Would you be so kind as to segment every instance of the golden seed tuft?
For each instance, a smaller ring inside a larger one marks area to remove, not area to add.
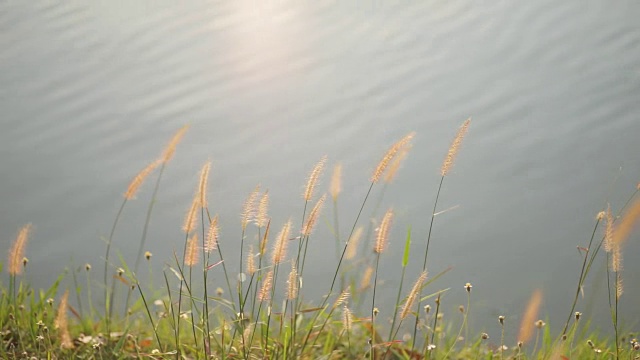
[[[309,201],[312,199],[314,190],[323,171],[325,164],[327,160],[327,156],[325,154],[318,162],[314,167],[310,173],[308,177],[307,183],[303,194],[303,198],[305,201]]]
[[[467,282],[464,287],[467,292],[471,292],[472,287],[471,283]]]
[[[289,240],[289,236],[291,228],[291,220],[284,224],[284,225],[280,232],[277,236],[274,246],[271,261],[273,265],[281,263],[285,259],[287,251]]]
[[[156,160],[149,164],[143,169],[133,178],[128,187],[126,192],[125,192],[124,196],[126,200],[130,200],[135,199],[136,194],[143,183],[148,176],[161,162],[160,160]]]
[[[331,180],[330,189],[330,193],[332,197],[334,202],[337,200],[338,196],[342,189],[341,188],[342,167],[343,166],[339,163],[334,166],[334,168]]]
[[[382,253],[384,250],[388,241],[389,231],[390,233],[390,228],[393,216],[393,212],[390,208],[385,214],[378,229],[375,246],[374,247],[374,252],[378,254]]]
[[[249,250],[249,252],[247,256],[247,263],[246,267],[248,275],[253,275],[256,271],[255,257],[254,252],[253,245],[250,245]]]
[[[245,201],[243,209],[241,216],[241,225],[243,230],[245,230],[248,224],[255,220],[257,212],[257,204],[258,198],[260,191],[260,184],[258,184],[251,193]]]
[[[498,318],[499,321],[501,325],[505,325],[504,324],[505,317],[501,315]]]
[[[198,249],[199,249],[198,244],[198,237],[195,233],[188,241],[184,261],[185,265],[192,267],[198,263],[199,258]]]
[[[419,292],[422,287],[422,285],[427,278],[427,272],[424,270],[414,284],[401,311],[400,317],[403,321],[409,314],[419,294]]]
[[[199,181],[199,185],[198,190],[200,207],[205,208],[207,207],[207,187],[209,174],[211,166],[211,162],[209,161],[202,167]]]
[[[454,162],[463,140],[468,130],[470,124],[471,118],[468,118],[463,124],[458,131],[450,147],[441,167],[441,175],[446,176],[449,172],[453,166]]]
[[[263,283],[258,295],[258,298],[260,302],[264,301],[269,300],[270,296],[271,286],[272,288],[273,274],[274,276],[273,271],[272,269],[267,275],[263,281]]]
[[[219,235],[219,229],[218,224],[219,222],[218,215],[215,215],[210,224],[209,227],[204,247],[205,252],[209,253],[217,248],[218,241]]]
[[[16,239],[13,244],[9,252],[8,267],[8,271],[10,275],[20,275],[22,272],[25,265],[23,263],[25,250],[27,241],[32,228],[31,224],[27,224],[21,228]]]
[[[85,265],[85,269],[87,272],[90,271],[92,267],[91,264],[87,263]]]
[[[374,171],[371,178],[371,182],[376,183],[378,182],[389,166],[392,160],[403,150],[410,146],[412,140],[415,135],[415,132],[411,132],[391,146],[379,162]]]
[[[526,308],[520,325],[520,329],[518,339],[521,342],[527,342],[531,337],[533,333],[533,326],[537,317],[538,311],[540,306],[542,302],[542,293],[540,290],[536,290],[532,295]]]
[[[342,316],[342,320],[343,326],[345,330],[349,331],[352,329],[353,319],[353,314],[346,305],[343,307]]]
[[[292,261],[291,271],[290,272],[287,281],[287,299],[289,300],[293,300],[297,298],[298,294],[298,274],[296,268],[295,262]]]
[[[200,198],[197,194],[193,198],[192,202],[188,211],[185,216],[183,224],[182,229],[187,235],[194,231],[197,225],[197,218],[198,220],[197,212],[200,207]]]
[[[177,146],[181,141],[189,127],[189,125],[185,125],[176,132],[165,148],[162,155],[161,155],[160,159],[163,163],[167,163],[170,161],[174,154]]]
[[[313,230],[323,206],[326,196],[327,195],[323,195],[317,202],[311,211],[304,227],[303,226],[302,235],[305,237],[309,237]]]
[[[352,259],[356,256],[359,243],[363,233],[363,227],[358,227],[355,231],[348,243],[345,255],[345,259],[348,260]]]
[[[61,299],[58,309],[57,315],[54,324],[55,324],[55,328],[59,330],[59,332],[61,347],[66,349],[70,349],[74,347],[68,328],[67,312],[68,302],[68,297],[69,293],[67,289]]]
[[[150,260],[152,256],[152,253],[150,251],[146,251],[144,255],[147,260]]]
[[[261,228],[267,225],[268,219],[268,214],[269,194],[267,190],[262,196],[258,204],[257,214],[256,217],[255,222],[258,227]]]

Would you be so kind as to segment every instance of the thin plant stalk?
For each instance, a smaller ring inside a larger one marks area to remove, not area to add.
[[[445,177],[444,174],[441,178],[434,203],[430,222],[425,251],[422,269],[422,272],[426,270],[427,261],[430,242],[437,205],[442,186]],[[413,334],[413,338],[415,339],[417,335],[417,331],[419,319],[418,315],[415,320]],[[418,314],[421,307],[422,290],[420,290],[417,304]],[[415,343],[413,341],[411,349],[413,351]]]

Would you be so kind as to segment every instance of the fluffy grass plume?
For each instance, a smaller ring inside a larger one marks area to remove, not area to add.
[[[161,162],[165,163],[165,164],[169,162],[172,158],[178,145],[181,141],[189,127],[189,125],[185,125],[176,132],[165,148],[160,158]]]
[[[353,314],[346,305],[343,307],[342,316],[342,322],[344,330],[349,331],[352,329],[353,321]]]
[[[149,164],[135,176],[128,186],[127,190],[124,194],[125,199],[130,200],[134,199],[139,189],[145,180],[148,176],[162,161],[156,160]]]
[[[374,171],[371,178],[371,182],[376,183],[378,182],[387,169],[392,160],[404,149],[409,146],[410,146],[411,142],[415,135],[415,132],[411,132],[391,146],[379,162]]]
[[[334,168],[330,185],[330,193],[333,199],[333,201],[336,201],[342,189],[341,186],[342,169],[342,165],[339,163],[334,166]]]
[[[364,272],[360,283],[359,291],[363,291],[367,289],[370,285],[374,272],[374,268],[372,266],[368,266]]]
[[[345,255],[345,259],[349,260],[354,258],[356,256],[359,243],[363,233],[363,227],[358,227],[354,232],[354,233],[348,243]]]
[[[274,276],[273,270],[271,270],[266,276],[263,281],[262,285],[258,294],[258,298],[260,302],[263,302],[269,300]]]
[[[393,216],[393,212],[390,208],[385,214],[381,222],[377,232],[376,240],[374,248],[374,252],[378,254],[382,253],[386,247],[388,240],[389,232]]]
[[[69,349],[74,347],[72,339],[68,329],[68,321],[67,317],[68,299],[69,292],[70,291],[66,290],[63,295],[61,299],[59,304],[57,313],[54,324],[56,329],[58,330],[58,334],[60,342],[62,348]]]
[[[286,296],[288,300],[294,300],[297,298],[299,289],[298,286],[298,274],[296,268],[295,262],[292,262],[292,265],[291,270],[288,276],[287,283],[287,287]]]
[[[325,164],[327,160],[327,156],[325,154],[316,164],[310,173],[308,177],[307,183],[303,195],[304,201],[309,201],[312,199],[314,191],[317,185],[319,178],[322,174]]]
[[[634,202],[627,212],[623,215],[622,219],[619,223],[619,225],[615,227],[613,238],[613,243],[616,244],[621,245],[628,237],[638,221],[640,217],[640,199]]]
[[[184,261],[187,266],[191,267],[195,266],[198,262],[199,257],[198,250],[199,250],[198,243],[198,237],[196,233],[188,241]]]
[[[15,241],[10,249],[8,257],[8,271],[10,275],[20,275],[23,270],[23,260],[27,242],[32,226],[31,224],[27,224],[21,228]]]
[[[277,236],[274,245],[271,262],[274,265],[281,263],[285,259],[287,251],[289,241],[289,237],[291,228],[291,220],[289,220],[283,227]]]
[[[336,299],[336,300],[333,305],[333,309],[335,309],[341,305],[346,303],[349,299],[350,297],[350,293],[348,289],[344,289],[340,294]]]
[[[524,343],[528,342],[533,334],[538,313],[538,311],[542,301],[542,293],[539,289],[535,290],[531,297],[524,313],[522,319],[518,336],[518,340]]]
[[[407,155],[412,146],[410,144],[401,149],[398,155],[393,158],[388,167],[388,169],[384,175],[384,182],[388,183],[392,183],[399,170],[400,167]]]
[[[250,245],[248,255],[247,254],[246,270],[249,276],[253,275],[257,270],[257,268],[255,262],[255,257],[253,245]]]
[[[241,217],[241,221],[242,229],[245,230],[250,221],[254,221],[256,216],[257,210],[257,203],[260,192],[260,184],[258,184],[251,193],[245,201],[242,212]]]
[[[218,241],[219,235],[219,227],[218,223],[219,223],[218,215],[215,215],[210,224],[208,231],[207,236],[204,247],[205,252],[209,253],[217,248]]]
[[[414,304],[417,298],[422,285],[427,278],[427,271],[423,271],[417,280],[414,284],[401,311],[400,319],[403,320],[409,315]]]
[[[455,159],[460,148],[463,140],[468,130],[470,124],[471,118],[468,118],[459,129],[450,147],[441,167],[441,175],[446,176],[449,172],[453,166]]]
[[[605,227],[604,248],[606,252],[611,252],[612,248],[613,241],[614,227],[614,221],[611,209],[608,203],[604,217],[606,221]]]
[[[323,195],[317,202],[311,211],[308,218],[302,231],[302,235],[306,237],[310,236],[310,235],[314,228],[318,218],[323,206],[326,196],[327,195]]]
[[[190,234],[191,232],[195,230],[197,223],[197,217],[198,219],[197,212],[200,207],[200,198],[198,193],[193,198],[189,209],[185,216],[183,224],[182,229],[186,234]]]
[[[202,166],[199,182],[199,188],[198,186],[199,193],[199,197],[200,207],[204,208],[207,207],[207,187],[209,174],[211,165],[210,160]]]
[[[267,225],[268,219],[269,194],[267,190],[261,197],[258,205],[256,217],[255,222],[256,226],[261,228]]]

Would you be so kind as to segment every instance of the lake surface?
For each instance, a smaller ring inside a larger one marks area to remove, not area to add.
[[[633,1],[539,1],[531,2],[454,0],[450,1],[266,2],[244,1],[179,4],[155,2],[48,3],[4,2],[0,5],[0,245],[6,250],[23,223],[35,224],[27,252],[30,262],[26,277],[36,286],[46,286],[66,267],[92,263],[100,280],[104,243],[129,180],[159,154],[176,129],[188,123],[191,127],[164,175],[152,219],[147,249],[153,252],[156,274],[183,244],[182,220],[197,186],[199,167],[211,159],[210,194],[212,211],[221,215],[221,242],[228,259],[238,259],[241,205],[257,183],[270,192],[272,221],[275,231],[291,216],[297,230],[304,204],[301,195],[309,170],[325,153],[329,160],[319,191],[326,191],[334,163],[343,163],[344,184],[339,203],[342,237],[346,235],[369,185],[369,176],[387,147],[412,130],[417,132],[413,148],[393,185],[376,187],[359,224],[369,225],[376,202],[381,201],[377,217],[391,205],[396,213],[389,249],[382,257],[381,303],[394,303],[406,230],[411,225],[414,240],[407,281],[411,284],[418,275],[442,161],[459,125],[471,115],[472,123],[452,173],[445,180],[438,210],[453,209],[436,217],[429,257],[430,274],[453,268],[428,290],[451,288],[444,303],[449,317],[467,299],[462,285],[472,282],[472,328],[499,336],[496,316],[503,313],[515,327],[532,290],[544,290],[543,316],[557,329],[563,322],[570,306],[582,259],[575,246],[587,246],[596,215],[609,200],[614,211],[620,210],[640,179],[640,4]],[[329,203],[311,240],[305,278],[307,298],[316,299],[327,291],[336,264]],[[152,187],[147,182],[136,200],[128,204],[113,242],[126,260],[134,260]],[[638,326],[640,233],[636,232],[625,248],[624,280],[627,285],[620,304],[626,326]],[[601,257],[578,308],[608,331],[604,270]],[[233,270],[238,261],[226,261]]]

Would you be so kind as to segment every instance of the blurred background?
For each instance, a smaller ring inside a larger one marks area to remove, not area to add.
[[[433,275],[449,267],[453,268],[425,291],[450,288],[443,301],[445,316],[455,319],[458,304],[466,304],[465,282],[473,283],[471,325],[474,332],[487,331],[499,337],[498,314],[516,327],[531,292],[538,287],[545,293],[540,316],[559,331],[569,311],[583,259],[576,247],[587,246],[597,215],[609,202],[615,214],[625,203],[640,180],[640,5],[633,1],[539,1],[531,2],[456,0],[448,1],[229,1],[192,3],[107,1],[99,2],[0,2],[0,245],[7,250],[22,225],[31,222],[35,227],[26,251],[30,261],[25,277],[36,287],[47,287],[61,271],[93,263],[97,287],[102,276],[105,241],[130,179],[157,156],[174,133],[186,123],[191,126],[162,180],[145,250],[151,251],[155,278],[183,245],[182,221],[196,187],[201,166],[211,159],[210,207],[221,219],[221,241],[230,269],[237,273],[242,203],[257,184],[270,193],[272,225],[276,231],[291,216],[297,232],[304,204],[301,196],[308,172],[324,154],[329,159],[317,193],[326,192],[334,163],[343,163],[343,192],[338,200],[342,237],[346,236],[368,187],[371,172],[390,144],[411,131],[417,131],[413,148],[393,184],[376,187],[359,223],[365,227],[392,205],[396,212],[389,249],[382,257],[381,311],[388,318],[395,298],[406,231],[411,225],[413,242],[406,282],[412,283],[419,274],[441,163],[458,128],[469,115],[473,120],[452,172],[445,180],[438,210],[455,208],[436,217],[430,249],[429,271]],[[317,230],[311,238],[305,272],[305,297],[316,305],[329,288],[336,261],[331,206],[327,203]],[[134,261],[153,185],[150,180],[126,207],[113,244],[125,260]],[[636,232],[625,246],[624,280],[627,285],[620,306],[623,327],[638,327],[640,233]],[[607,301],[604,256],[598,258],[577,308],[605,331],[611,330]],[[222,286],[221,272],[215,272],[211,283]]]

